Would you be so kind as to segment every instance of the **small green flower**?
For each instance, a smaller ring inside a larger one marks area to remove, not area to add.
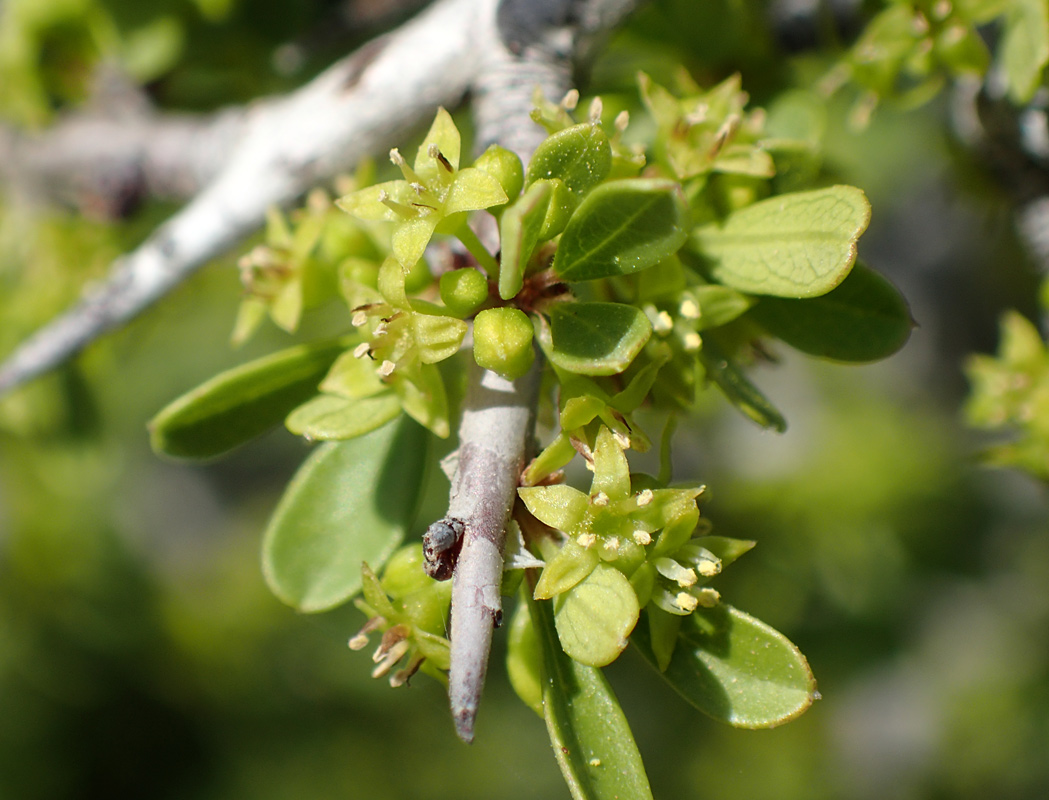
[[[506,204],[509,199],[497,180],[486,172],[472,167],[460,169],[460,135],[447,111],[441,107],[429,132],[420,146],[413,167],[409,166],[397,149],[391,150],[390,159],[401,171],[404,179],[391,181],[364,188],[340,198],[336,204],[350,214],[365,220],[384,220],[398,223],[392,237],[392,254],[404,269],[409,269],[421,258],[434,232],[457,234],[465,226],[467,212]]]
[[[372,676],[376,678],[387,676],[399,663],[404,666],[390,675],[390,685],[395,688],[404,685],[420,669],[441,681],[445,681],[450,659],[449,643],[444,634],[450,601],[451,583],[436,581],[426,576],[422,570],[423,557],[421,543],[403,548],[393,555],[387,564],[381,582],[366,563],[362,564],[363,596],[354,602],[369,620],[349,642],[350,649],[360,650],[367,646],[371,632],[383,631],[379,645],[373,654],[374,668]]]
[[[600,427],[592,454],[594,476],[589,494],[565,485],[519,488],[519,495],[531,514],[544,523],[564,533],[568,539],[558,555],[549,561],[535,589],[536,599],[550,598],[567,590],[588,576],[598,563],[607,562],[629,576],[647,559],[647,547],[657,553],[667,537],[672,538],[675,549],[690,537],[700,517],[695,501],[704,489],[644,489],[632,492],[628,463],[621,444],[611,429]]]
[[[656,153],[679,181],[712,172],[717,172],[765,178],[773,177],[775,170],[773,160],[760,141],[764,125],[763,112],[745,112],[748,95],[742,91],[740,75],[735,75],[704,93],[683,70],[678,77],[682,97],[676,96],[641,72],[639,80],[642,99],[659,127],[658,143],[662,152]]]

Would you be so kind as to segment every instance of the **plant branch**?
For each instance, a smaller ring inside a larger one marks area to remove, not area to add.
[[[493,630],[501,618],[501,587],[505,531],[514,500],[528,445],[531,440],[540,369],[538,359],[527,375],[513,382],[476,366],[472,371],[459,431],[458,463],[451,490],[447,518],[463,523],[461,549],[453,574],[449,695],[456,731],[465,742],[472,742],[476,715],[483,688]]]
[[[532,437],[541,360],[537,359],[529,373],[514,383],[479,368],[471,373],[459,434],[458,461],[452,483],[447,517],[427,532],[461,530],[461,540],[453,571],[449,697],[456,731],[462,740],[471,742],[485,678],[493,631],[501,618],[501,588],[506,528]],[[536,86],[550,100],[558,101],[572,86],[572,73],[580,58],[589,53],[595,40],[615,26],[636,2],[620,0],[585,2],[574,0],[502,0],[495,20],[500,39],[496,47],[485,49],[483,67],[474,86],[473,109],[479,150],[495,142],[517,153],[526,165],[546,132],[530,118]]]
[[[479,54],[494,39],[494,26],[490,23],[497,0],[442,0],[394,32],[371,42],[289,96],[259,102],[243,110],[242,133],[225,140],[224,153],[207,161],[222,168],[194,199],[139,247],[114,263],[110,278],[77,305],[33,335],[0,366],[0,392],[4,392],[60,364],[103,333],[126,322],[202,266],[260,227],[269,206],[288,204],[315,185],[353,167],[361,158],[378,155],[430,118],[438,105],[458,105],[478,73]]]

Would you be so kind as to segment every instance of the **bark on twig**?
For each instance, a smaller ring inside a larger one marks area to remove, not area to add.
[[[0,394],[60,364],[103,333],[126,322],[210,260],[216,257],[261,226],[269,206],[288,204],[315,185],[353,167],[361,158],[383,154],[397,141],[432,117],[437,105],[457,105],[478,73],[478,54],[493,37],[491,20],[496,0],[442,0],[392,34],[371,42],[288,97],[261,102],[245,110],[244,132],[222,162],[222,170],[193,201],[138,248],[113,264],[112,277],[69,311],[33,335],[0,366]]]
[[[466,742],[472,741],[476,714],[483,688],[493,630],[501,618],[501,586],[505,532],[531,436],[539,382],[539,366],[535,366],[525,377],[512,382],[478,367],[472,373],[459,430],[458,464],[451,491],[447,518],[463,522],[464,533],[453,577],[451,629],[451,667],[449,681],[449,697],[457,734]]]

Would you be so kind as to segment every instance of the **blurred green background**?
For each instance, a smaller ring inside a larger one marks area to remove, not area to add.
[[[961,423],[964,354],[994,349],[998,315],[1009,306],[1033,315],[1038,276],[1013,238],[1010,209],[981,164],[951,141],[944,100],[915,111],[881,110],[863,133],[846,129],[844,100],[829,107],[825,164],[839,178],[866,190],[876,211],[860,256],[899,283],[920,325],[906,349],[884,365],[839,367],[781,352],[781,362],[753,376],[791,422],[785,436],[760,431],[713,396],[698,419],[675,437],[676,477],[707,482],[712,500],[703,508],[721,534],[756,539],[759,546],[717,586],[732,603],[780,628],[808,654],[823,698],[799,720],[774,731],[741,732],[714,724],[681,702],[629,651],[609,672],[633,726],[657,798],[837,799],[1049,797],[1049,541],[1044,487],[1021,475],[984,469],[974,459],[982,440]],[[213,465],[172,464],[151,454],[144,424],[165,403],[216,372],[287,341],[272,328],[240,352],[227,347],[240,290],[232,258],[208,268],[143,317],[89,350],[73,364],[0,402],[0,799],[107,798],[567,798],[542,722],[514,697],[500,668],[492,669],[475,745],[463,746],[453,734],[442,688],[422,677],[397,692],[369,677],[370,661],[345,647],[363,618],[352,608],[318,616],[299,616],[268,594],[258,566],[261,530],[308,446],[280,431]],[[6,0],[0,4],[0,116],[16,125],[39,126],[84,100],[91,65],[114,58],[164,107],[204,110],[293,87],[373,31],[344,20],[347,3],[267,0]],[[595,87],[624,97],[637,67],[662,76],[680,59],[706,84],[739,69],[757,104],[829,67],[834,52],[785,54],[764,3],[661,0],[634,19],[593,69]],[[124,221],[104,223],[0,199],[0,354],[8,352],[173,210],[152,204]]]

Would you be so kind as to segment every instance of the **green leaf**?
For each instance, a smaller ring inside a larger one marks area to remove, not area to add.
[[[1004,33],[1000,47],[1001,59],[1011,99],[1020,104],[1028,102],[1040,84],[1043,70],[1049,61],[1049,2],[1045,0],[1013,0],[1006,15]]]
[[[581,194],[605,179],[611,169],[612,153],[607,136],[599,125],[584,123],[558,132],[550,136],[539,145],[529,162],[525,185],[528,186],[539,180],[556,178],[562,180],[573,192]]]
[[[541,180],[535,183],[512,205],[504,211],[500,221],[500,241],[501,251],[499,281],[499,294],[504,301],[513,298],[521,289],[526,268],[537,243],[548,209],[553,189],[553,181]]]
[[[588,576],[568,590],[558,595],[554,600],[555,620],[558,636],[565,653],[581,663],[597,667],[604,666],[615,660],[628,643],[628,637],[638,621],[639,606],[636,594],[628,579],[616,568],[601,562],[595,566]]]
[[[212,458],[233,449],[279,424],[290,411],[317,393],[317,386],[348,343],[345,339],[297,346],[256,360],[222,373],[167,406],[150,421],[151,445],[156,452],[180,458]]]
[[[529,604],[522,593],[509,627],[507,647],[507,672],[512,687],[520,699],[540,716],[544,717],[543,704],[542,651],[536,629],[529,610]]]
[[[555,272],[566,281],[582,281],[634,273],[653,266],[676,252],[685,243],[691,215],[681,187],[676,182],[660,179],[624,179],[603,184],[588,194],[571,217],[561,237],[553,266]]]
[[[849,186],[837,186],[824,189],[776,196],[736,211],[721,222],[701,227],[692,234],[691,243],[696,252],[710,261],[709,274],[720,283],[748,293],[786,297],[814,297],[830,291],[844,279],[855,262],[857,240],[870,220],[870,205],[861,190]]]
[[[766,624],[722,602],[715,608],[700,608],[684,620],[679,640],[671,661],[662,675],[673,688],[695,707],[714,718],[740,728],[770,728],[792,720],[805,711],[817,696],[815,680],[804,656],[786,637]],[[640,625],[634,632],[632,640],[646,660],[657,667],[646,625]]]
[[[699,355],[708,379],[712,380],[736,408],[763,427],[773,429],[781,433],[786,430],[787,422],[783,416],[733,361],[720,352],[714,343],[708,339]]]
[[[641,310],[629,305],[613,303],[560,303],[550,308],[550,326],[540,326],[539,339],[549,360],[556,366],[569,371],[589,375],[607,375],[618,374],[627,368],[651,336],[651,323]]]
[[[448,413],[448,401],[443,379],[438,368],[434,365],[420,364],[407,376],[402,375],[400,379],[395,378],[393,387],[405,412],[440,438],[447,438],[450,432]]]
[[[351,439],[373,431],[389,422],[401,413],[401,402],[391,390],[371,397],[352,399],[326,394],[318,396],[297,408],[287,417],[285,424],[289,431],[315,441],[340,440]]]
[[[405,416],[393,423],[351,441],[320,445],[300,468],[286,490],[265,533],[263,545],[263,570],[267,583],[278,598],[302,611],[313,612],[327,610],[349,599],[361,589],[361,563],[365,561],[378,570],[399,545],[414,516],[420,493],[427,451],[427,431]]]
[[[599,669],[581,664],[568,657],[559,646],[549,603],[528,599],[529,607],[542,652],[543,678],[543,708],[554,754],[574,800],[650,800],[652,796],[642,761],[625,716],[612,690]]]
[[[826,295],[806,300],[764,297],[750,311],[751,316],[770,333],[802,352],[831,359],[852,362],[867,362],[887,357],[901,348],[909,337],[913,324],[906,301],[899,292],[888,280],[861,264],[857,264],[841,284]]]

